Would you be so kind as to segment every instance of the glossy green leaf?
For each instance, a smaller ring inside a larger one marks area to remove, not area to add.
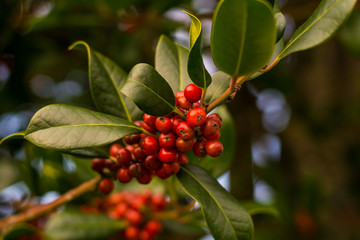
[[[225,90],[229,87],[231,79],[229,75],[228,75],[223,72],[219,71],[212,75],[212,83],[207,90],[205,100],[208,103],[210,103],[217,99]]]
[[[0,145],[6,141],[14,139],[22,139],[24,137],[25,133],[23,132],[17,132],[19,133],[15,133],[8,136],[0,140]]]
[[[282,52],[281,52],[278,59],[281,59],[292,53],[308,49],[316,46],[320,44],[330,38],[341,25],[350,13],[353,7],[357,0],[322,0],[318,7],[306,22],[299,27],[292,36]]]
[[[101,112],[113,115],[132,121],[139,119],[143,114],[130,99],[120,92],[120,88],[123,86],[127,79],[127,75],[118,65],[108,58],[90,48],[90,47],[86,42],[78,41],[71,45],[69,49],[82,45],[86,48],[88,56],[89,72],[89,79],[91,94],[96,107]]]
[[[240,206],[239,202],[218,183],[217,180],[210,175],[205,170],[198,166],[192,165],[183,166],[177,175],[177,177],[186,192],[199,203],[202,209],[206,223],[207,223],[209,230],[213,237],[218,240],[228,240],[232,239],[245,240],[249,240],[253,238],[253,224],[251,218],[245,209]]]
[[[47,224],[44,231],[46,236],[47,236],[51,239],[60,240],[90,240],[105,239],[110,236],[122,230],[126,226],[126,222],[111,219],[106,216],[102,215],[97,215],[83,214],[76,212],[63,212],[50,219]]]
[[[201,166],[209,172],[212,176],[217,178],[223,174],[229,169],[231,162],[234,158],[235,144],[236,132],[234,131],[235,125],[231,115],[226,106],[227,105],[221,105],[220,107],[216,108],[214,112],[216,112],[222,117],[223,123],[221,129],[220,127],[221,134],[219,139],[222,143],[224,147],[224,151],[219,157],[215,158],[208,156],[202,157],[198,157],[191,153],[187,154],[189,159],[190,163]]]
[[[111,143],[127,135],[138,133],[142,130],[137,126],[123,119],[113,116],[88,110],[83,108],[61,104],[53,104],[45,107],[39,110],[32,118],[25,133],[25,138],[34,144],[41,147],[48,149],[64,151],[101,146]]]
[[[277,12],[276,14],[275,12],[275,18],[277,30],[277,34],[276,41],[277,43],[283,36],[285,31],[286,25],[286,21],[285,17],[281,12]]]
[[[192,83],[187,71],[187,60],[189,51],[183,47],[175,43],[170,39],[164,35],[162,35],[159,40],[157,46],[155,56],[155,68],[162,77],[168,82],[172,89],[174,93],[183,90],[188,84]]]
[[[276,29],[274,15],[272,8],[268,2],[257,0],[223,0],[219,2],[214,14],[211,36],[212,56],[217,67],[224,72],[232,76],[240,76],[252,73],[264,67],[268,62],[273,52],[276,36]]]
[[[202,57],[202,26],[200,20],[190,13],[185,12],[190,16],[192,20],[189,33],[189,50],[190,48],[188,59],[188,63],[187,67],[188,73],[192,81],[198,86],[202,88],[207,88],[211,83],[211,77],[204,65]]]
[[[175,109],[175,99],[174,94],[170,86],[162,76],[151,66],[147,64],[142,63],[134,66],[128,75],[128,79],[121,89],[122,93],[126,95],[144,112],[151,115],[156,116],[163,116],[168,114]]]
[[[275,217],[279,217],[280,215],[279,211],[273,206],[269,205],[262,204],[257,202],[241,202],[242,207],[246,210],[247,210],[250,215],[252,216],[256,215],[261,214],[271,215]]]

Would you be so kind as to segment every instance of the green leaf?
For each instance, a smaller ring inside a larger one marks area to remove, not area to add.
[[[211,36],[212,56],[217,67],[224,72],[232,76],[240,76],[253,73],[262,68],[267,64],[271,57],[275,43],[276,35],[276,29],[274,15],[272,8],[267,2],[256,0],[246,0],[241,1],[237,0],[221,0],[215,11],[213,21]]]
[[[308,49],[316,46],[322,43],[331,37],[335,32],[341,25],[349,15],[353,7],[357,0],[322,0],[318,7],[306,22],[299,27],[292,36],[282,52],[281,52],[278,59],[281,59],[292,53]]]
[[[189,51],[180,45],[176,44],[170,39],[164,35],[162,35],[159,40],[156,48],[155,59],[155,68],[160,74],[169,84],[174,92],[182,91],[188,84],[192,83],[187,71],[187,60]]]
[[[219,140],[223,144],[224,148],[223,153],[219,157],[215,158],[208,156],[202,157],[198,157],[191,153],[188,154],[188,156],[190,163],[201,166],[209,172],[212,176],[217,178],[226,172],[229,168],[232,161],[234,157],[235,145],[235,141],[236,135],[234,129],[235,129],[235,125],[231,115],[226,106],[227,105],[222,105],[214,110],[222,117],[223,123],[221,129],[220,128],[221,134]]]
[[[212,75],[212,83],[207,90],[205,100],[208,103],[210,103],[217,99],[225,90],[229,88],[230,83],[231,79],[229,75],[228,75],[223,72],[219,71]]]
[[[164,116],[172,112],[175,108],[175,99],[174,94],[170,86],[162,76],[151,66],[147,64],[141,63],[134,66],[130,72],[127,81],[121,89],[122,93],[126,95],[144,112],[151,115],[156,116]]]
[[[75,212],[71,212],[67,211],[59,214],[49,220],[46,226],[44,231],[46,236],[56,240],[90,240],[105,239],[110,236],[116,233],[125,228],[126,223],[122,221],[113,220],[105,216],[101,215],[97,215],[83,214]]]
[[[90,148],[105,145],[111,143],[127,135],[134,134],[140,132],[141,130],[138,126],[118,117],[96,112],[82,108],[61,104],[53,104],[45,107],[41,109],[33,116],[25,133],[25,138],[34,144],[43,148],[54,150],[59,150],[66,151],[74,149]]]
[[[86,48],[88,56],[89,72],[89,83],[92,97],[96,107],[101,112],[113,115],[132,121],[140,118],[143,114],[130,99],[120,92],[120,88],[126,83],[127,75],[118,65],[108,58],[90,48],[90,46],[85,42],[81,41],[77,41],[70,46],[69,49],[82,45]]]
[[[183,166],[177,175],[177,177],[186,192],[199,203],[202,209],[206,223],[207,223],[209,230],[213,237],[218,240],[228,240],[232,239],[249,240],[253,238],[253,224],[251,219],[246,210],[242,208],[237,200],[229,193],[210,175],[203,168],[193,165]]]
[[[6,141],[8,140],[15,139],[22,139],[24,137],[25,133],[23,132],[17,132],[19,133],[15,133],[8,136],[0,140],[0,145]]]
[[[188,63],[187,67],[188,73],[192,81],[198,86],[205,89],[211,84],[211,76],[207,71],[204,65],[202,57],[202,48],[201,44],[202,38],[202,26],[200,20],[193,15],[187,12],[186,13],[191,17],[192,21],[190,28],[189,35],[189,49],[190,49],[188,57]]]
[[[276,41],[277,43],[283,36],[285,31],[286,25],[286,21],[285,17],[281,12],[277,12],[276,14],[275,12],[275,18],[277,30],[277,34]]]
[[[245,210],[247,210],[250,215],[252,216],[260,214],[264,214],[271,215],[275,217],[279,217],[280,215],[279,211],[274,206],[262,204],[261,203],[250,201],[252,202],[241,202],[241,204]]]
[[[21,237],[31,236],[32,234],[41,235],[38,229],[35,227],[29,224],[24,223],[20,223],[13,226],[5,232],[3,234],[0,238],[4,240],[12,240],[21,239]]]

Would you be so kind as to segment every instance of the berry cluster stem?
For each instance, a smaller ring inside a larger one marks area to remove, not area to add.
[[[47,204],[37,206],[30,209],[24,212],[14,215],[8,216],[10,217],[5,218],[0,221],[0,229],[3,233],[7,229],[13,225],[17,223],[29,221],[35,219],[52,211],[62,205],[66,203],[71,201],[77,197],[87,192],[94,190],[97,184],[101,179],[100,175],[70,190],[59,197],[59,198],[52,202]]]

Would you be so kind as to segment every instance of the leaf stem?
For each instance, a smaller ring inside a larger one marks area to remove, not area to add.
[[[185,116],[183,112],[177,107],[175,107],[173,111],[174,112],[183,118],[185,118]]]
[[[31,208],[24,212],[14,215],[8,216],[10,217],[5,218],[0,221],[0,231],[4,231],[13,225],[17,223],[29,221],[35,219],[52,211],[62,205],[66,203],[71,201],[77,197],[87,192],[91,191],[95,189],[96,185],[101,179],[100,174],[94,178],[70,190],[59,197],[59,198],[52,202],[47,204],[41,205]]]
[[[206,86],[205,88],[202,89],[202,93],[200,103],[201,106],[204,106],[204,102],[207,90]]]
[[[262,69],[258,72],[266,72],[273,68],[279,61],[280,60],[278,56],[277,58],[275,58],[273,62],[265,67],[265,68]]]

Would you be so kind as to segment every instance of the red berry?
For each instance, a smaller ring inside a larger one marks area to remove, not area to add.
[[[152,236],[157,235],[162,229],[162,225],[160,221],[154,220],[150,220],[152,221],[147,222],[145,226],[145,230]]]
[[[189,162],[189,161],[186,155],[182,153],[180,153],[179,152],[177,161],[181,164],[188,164]]]
[[[132,155],[135,148],[136,147],[140,145],[137,144],[133,144],[135,145],[128,145],[125,147]]]
[[[200,108],[201,106],[202,105],[198,102],[194,102],[192,105],[192,108]]]
[[[141,147],[145,155],[151,155],[157,153],[159,146],[158,147],[158,142],[156,138],[151,136],[146,136],[146,137],[142,139],[141,143]]]
[[[148,114],[144,114],[143,117],[143,119],[144,123],[145,123],[152,128],[155,128],[155,123],[156,117],[154,116],[152,116]]]
[[[205,137],[210,136],[216,133],[219,129],[219,124],[216,120],[211,118],[207,118],[204,124],[202,125],[201,126],[201,131],[203,136]]]
[[[206,119],[206,113],[204,109],[200,108],[194,108],[189,111],[186,117],[186,120],[189,125],[193,127],[196,127],[201,125],[205,123]]]
[[[218,140],[220,136],[220,131],[218,130],[215,134],[208,136],[204,137],[208,140]]]
[[[143,230],[142,230],[139,235],[139,239],[142,240],[152,240],[153,238],[147,231]]]
[[[144,123],[144,121],[138,120],[140,121],[135,121],[134,124],[140,127],[142,127],[142,126]]]
[[[156,174],[159,178],[164,179],[168,178],[170,175],[165,171],[163,167],[159,168],[156,172]]]
[[[172,124],[171,120],[167,117],[157,117],[155,122],[156,128],[159,131],[163,133],[165,133],[169,132],[172,128]]]
[[[162,210],[167,206],[167,202],[165,197],[162,194],[156,193],[152,195],[151,202],[155,209],[158,210]]]
[[[159,158],[161,162],[166,163],[171,163],[176,161],[177,157],[177,151],[174,149],[169,149],[161,148],[159,152]]]
[[[172,125],[173,123],[172,130],[170,130],[174,133],[176,133],[177,126],[181,123],[179,122],[183,122],[183,121],[182,119],[178,117],[173,117],[175,118],[171,118]]]
[[[133,240],[138,238],[140,233],[140,231],[137,227],[133,226],[130,226],[126,228],[124,232],[124,235],[126,239],[130,239]]]
[[[134,135],[125,136],[124,139],[125,143],[129,145],[135,144],[139,143],[141,138],[140,134],[132,134]]]
[[[152,174],[149,172],[148,171],[144,171],[140,176],[136,178],[139,183],[142,184],[146,184],[150,183],[150,182],[152,179]]]
[[[186,86],[184,90],[184,95],[188,101],[192,102],[193,103],[199,101],[201,98],[202,93],[202,89],[197,86],[193,84],[190,84]]]
[[[118,151],[122,148],[123,148],[122,146],[116,143],[115,144],[111,144],[113,145],[111,146],[109,152],[110,156],[114,157],[116,158]]]
[[[202,157],[206,156],[207,152],[206,153],[205,147],[206,143],[202,141],[199,141],[195,143],[193,149],[193,153],[197,156]]]
[[[117,162],[122,165],[128,165],[130,163],[131,159],[131,153],[125,148],[121,148],[121,150],[120,148],[116,157],[117,158]]]
[[[175,147],[175,141],[176,137],[175,136],[172,132],[167,132],[169,133],[161,133],[159,136],[159,144],[161,148],[165,148],[170,149]]]
[[[119,218],[123,217],[125,214],[128,208],[128,204],[124,202],[121,202],[117,204],[114,210],[115,210],[116,216]]]
[[[137,163],[134,163],[129,166],[129,172],[132,177],[137,177],[141,176],[144,171],[143,166]]]
[[[190,109],[192,105],[190,101],[189,101],[184,97],[179,97],[177,100],[177,106],[178,106],[183,109],[188,110]]]
[[[206,146],[205,144],[206,153],[213,157],[218,157],[223,151],[223,146],[221,142],[217,140],[213,141],[207,141]]]
[[[175,102],[178,107],[179,103],[178,105],[178,99],[182,97],[184,97],[184,92],[182,91],[178,91],[175,95]]]
[[[129,168],[125,167],[121,168],[120,168],[117,173],[117,178],[120,182],[125,183],[127,183],[131,181],[132,177],[130,173]]]
[[[207,116],[208,119],[212,119],[216,120],[219,124],[219,127],[223,126],[222,125],[222,119],[220,115],[216,113],[213,113]]]
[[[191,151],[194,145],[194,139],[188,140],[184,140],[183,138],[179,137],[176,140],[176,147],[179,151],[183,152],[187,152]]]
[[[140,146],[136,147],[135,147],[133,151],[134,156],[137,161],[141,161],[141,160],[145,159],[146,156],[142,150]]]
[[[192,127],[190,127],[188,123],[184,122],[180,122],[176,129],[176,132],[178,136],[185,140],[189,140],[193,138],[194,134],[194,131]]]
[[[110,159],[105,159],[105,167],[109,169],[109,170],[115,172],[113,171],[117,171],[120,167],[120,164],[115,163],[115,162]]]
[[[91,165],[92,170],[99,172],[101,172],[105,166],[105,160],[101,158],[94,158],[93,160],[92,158]]]
[[[136,225],[142,224],[141,223],[143,219],[142,215],[138,210],[132,209],[128,209],[125,215],[126,220],[131,224]]]
[[[180,169],[180,163],[178,162],[174,162],[170,163],[164,163],[163,165],[164,171],[170,175],[174,175],[178,173]]]
[[[114,186],[113,180],[108,178],[105,178],[101,180],[98,186],[98,190],[103,193],[106,194],[108,194],[113,190]]]
[[[142,128],[151,133],[155,134],[156,132],[156,128],[154,127],[149,126],[148,124],[144,123],[142,126]]]
[[[155,155],[150,155],[146,157],[143,163],[144,167],[150,171],[155,171],[161,168],[162,164],[160,160],[158,158],[157,154],[153,154]]]

